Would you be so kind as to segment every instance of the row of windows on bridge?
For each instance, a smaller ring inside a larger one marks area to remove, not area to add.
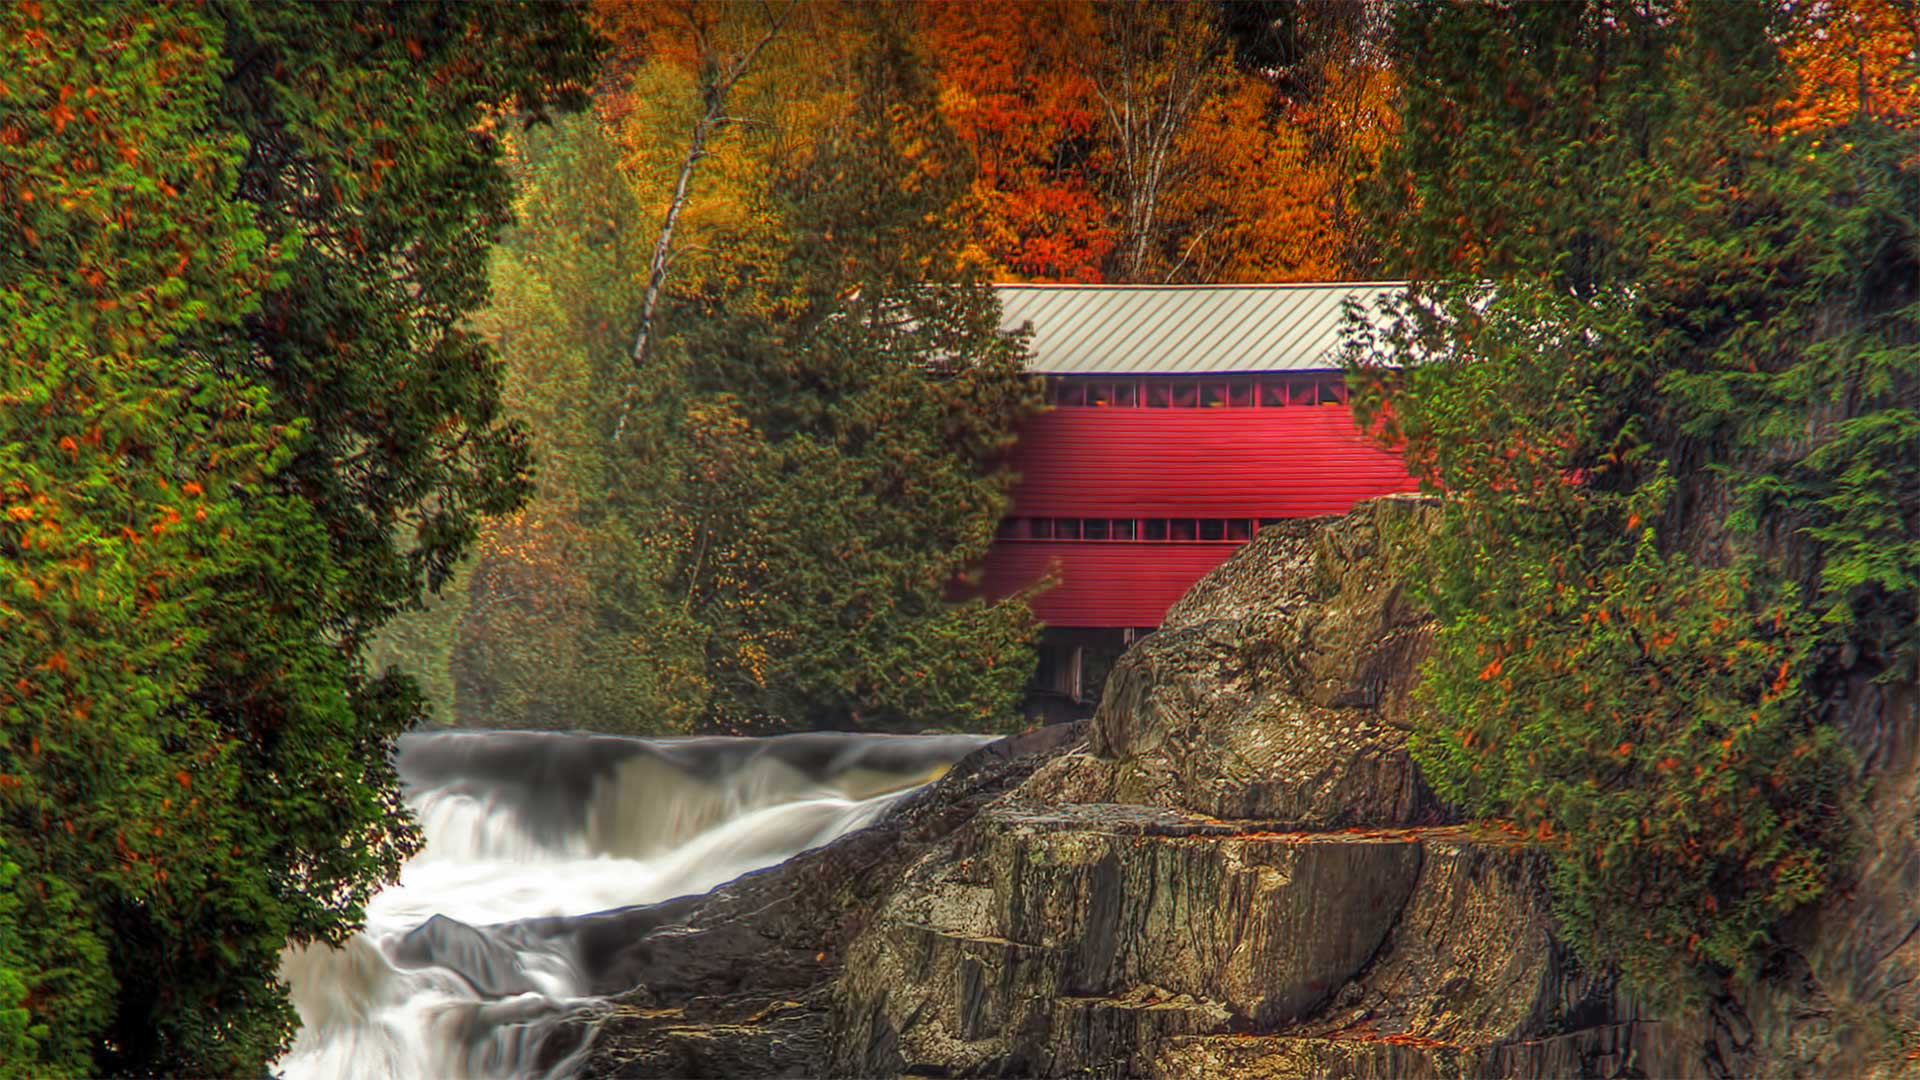
[[[1258,529],[1281,519],[1275,518],[1137,518],[1075,517],[1015,517],[1002,520],[997,537],[1008,540],[1187,542],[1243,542],[1249,540]]]
[[[1212,378],[1150,376],[1134,378],[1061,377],[1048,380],[1048,403],[1057,407],[1124,408],[1261,408],[1346,404],[1348,394],[1343,377],[1336,374],[1264,375]]]

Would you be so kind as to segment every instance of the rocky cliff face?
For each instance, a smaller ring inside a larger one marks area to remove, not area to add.
[[[1883,700],[1874,719],[1906,782],[1874,802],[1891,843],[1863,857],[1861,888],[1806,921],[1800,966],[1680,1021],[1650,1022],[1602,976],[1581,971],[1553,937],[1540,859],[1512,836],[1448,819],[1423,786],[1405,750],[1406,695],[1427,641],[1426,617],[1403,597],[1398,556],[1432,527],[1430,508],[1415,498],[1366,503],[1349,515],[1273,526],[1200,585],[1116,667],[1092,725],[1033,733],[980,752],[877,827],[700,897],[600,917],[598,967],[607,991],[637,986],[610,1009],[590,1071],[605,1076],[1016,1076],[1069,1074],[1180,1077],[1667,1076],[1823,1070],[1899,1060],[1850,1046],[1835,1032],[1912,1017],[1920,899],[1912,699]]]

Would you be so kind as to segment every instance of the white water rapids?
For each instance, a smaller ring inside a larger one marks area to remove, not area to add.
[[[365,930],[342,947],[289,950],[281,965],[303,1025],[294,1045],[276,1069],[289,1080],[324,1080],[368,1076],[446,1079],[568,1075],[588,1047],[582,1038],[549,1038],[562,1020],[592,1006],[573,941],[564,932],[518,933],[500,924],[553,916],[577,916],[707,891],[746,872],[770,866],[868,823],[912,789],[988,740],[971,736],[802,735],[755,739],[636,739],[567,733],[475,732],[407,736],[395,760],[427,843],[394,884],[369,902]]]

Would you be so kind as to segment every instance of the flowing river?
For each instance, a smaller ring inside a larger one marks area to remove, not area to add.
[[[427,843],[397,882],[369,902],[366,929],[342,946],[289,950],[282,964],[303,1028],[277,1070],[291,1080],[376,1076],[424,1078],[566,1076],[585,1057],[591,1025],[561,1023],[592,1009],[595,999],[586,993],[584,935],[570,934],[568,918],[698,893],[857,829],[989,738],[825,733],[755,738],[630,738],[579,733],[449,732],[402,737],[395,762]]]

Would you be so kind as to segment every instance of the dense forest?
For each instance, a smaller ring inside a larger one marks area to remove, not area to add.
[[[391,624],[372,657],[419,674],[442,719],[465,726],[583,726],[628,731],[769,730],[798,725],[994,730],[1013,721],[1036,630],[1021,603],[952,605],[949,586],[986,550],[1008,479],[996,469],[1012,425],[1038,402],[1016,383],[1017,345],[997,339],[982,282],[1001,280],[1157,282],[1330,280],[1368,272],[1356,194],[1391,125],[1379,5],[939,3],[888,6],[754,2],[601,3],[589,15],[612,45],[589,112],[509,138],[521,220],[494,252],[493,302],[476,323],[501,347],[512,411],[529,418],[542,469],[529,505],[483,532],[475,559],[429,611]],[[836,319],[859,308],[944,328],[936,335],[839,338]],[[938,387],[869,358],[917,353],[946,365]],[[875,425],[925,442],[867,441]]]
[[[1354,323],[1352,383],[1366,424],[1405,455],[1447,514],[1422,590],[1441,624],[1414,752],[1441,795],[1552,853],[1561,910],[1584,957],[1681,996],[1757,963],[1777,921],[1821,894],[1849,845],[1849,754],[1829,716],[1849,688],[1920,664],[1920,13],[1907,0],[1757,4],[1006,0],[601,0],[580,4],[69,4],[21,0],[0,23],[0,641],[0,1075],[257,1074],[286,1047],[295,1018],[275,971],[285,945],[342,941],[417,844],[387,753],[395,735],[426,723],[671,733],[850,728],[992,731],[1013,723],[1037,628],[1022,597],[989,602],[957,591],[1006,507],[1012,433],[1041,403],[1019,336],[1000,333],[990,281],[1205,282],[1407,279],[1409,297]]]

